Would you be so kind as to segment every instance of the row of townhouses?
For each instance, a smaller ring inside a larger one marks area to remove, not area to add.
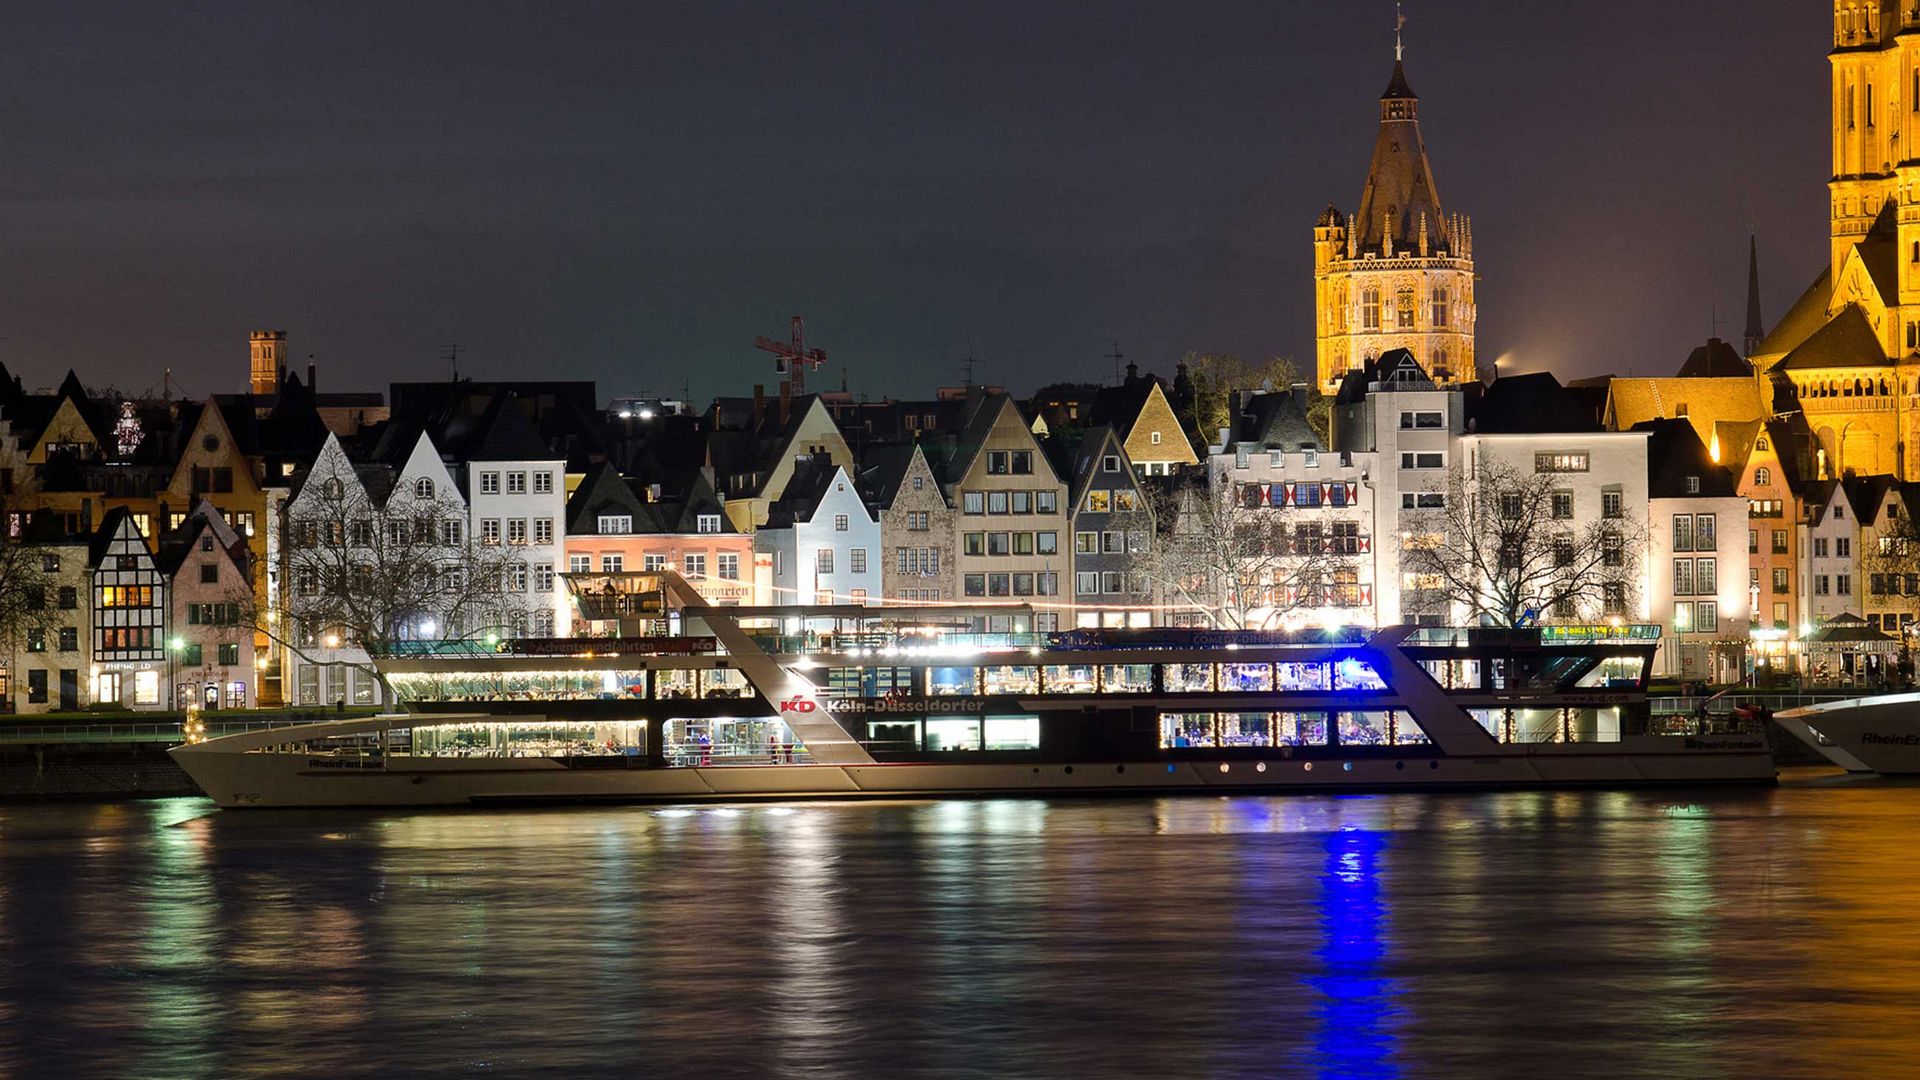
[[[1435,379],[1409,350],[1393,350],[1346,374],[1319,419],[1307,386],[1243,388],[1228,402],[1225,427],[1196,432],[1189,386],[1130,371],[1117,387],[1051,387],[1025,403],[994,387],[957,388],[925,401],[856,401],[843,392],[720,398],[702,413],[670,401],[624,399],[602,409],[589,382],[394,384],[388,394],[322,395],[273,359],[285,336],[255,334],[270,373],[248,392],[195,402],[124,401],[90,394],[74,377],[38,395],[0,381],[0,475],[9,544],[40,568],[0,678],[9,709],[375,705],[382,693],[367,650],[423,642],[616,633],[620,620],[597,598],[652,570],[674,568],[717,604],[766,605],[963,604],[981,630],[1026,632],[1178,624],[1272,627],[1498,622],[1660,624],[1660,673],[1679,678],[1730,682],[1759,664],[1807,668],[1821,639],[1853,641],[1830,662],[1887,664],[1912,628],[1920,586],[1883,554],[1905,552],[1916,489],[1889,476],[1838,475],[1795,413],[1745,425],[1644,414],[1639,379],[1564,386],[1545,373],[1466,383]],[[1599,585],[1490,617],[1410,551],[1468,548],[1461,508],[1497,477],[1528,476],[1543,505],[1537,531],[1557,565],[1572,565],[1579,537],[1599,536]]]

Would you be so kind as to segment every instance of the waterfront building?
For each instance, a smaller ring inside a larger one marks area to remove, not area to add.
[[[1843,615],[1858,617],[1862,609],[1861,595],[1858,512],[1850,496],[1865,493],[1861,485],[1835,480],[1819,480],[1807,484],[1804,496],[1804,518],[1800,528],[1802,589],[1808,623],[1801,627],[1803,639],[1834,618]]]
[[[169,602],[169,586],[148,543],[137,526],[130,511],[118,507],[108,511],[89,545],[88,563],[91,573],[92,699],[99,703],[116,702],[135,709],[176,708],[164,692]],[[69,695],[68,672],[61,670],[60,702],[77,701],[77,671],[74,676],[75,692]]]
[[[1374,455],[1326,449],[1306,418],[1307,387],[1303,384],[1286,391],[1244,394],[1237,403],[1226,443],[1208,447],[1208,489],[1211,511],[1175,527],[1231,531],[1256,538],[1252,543],[1233,546],[1249,565],[1239,572],[1223,564],[1196,568],[1229,580],[1217,582],[1215,603],[1229,626],[1263,629],[1294,628],[1304,622],[1320,625],[1375,625],[1380,618],[1374,591],[1377,579],[1373,489],[1369,481]]]
[[[1675,678],[1724,683],[1742,679],[1750,635],[1750,576],[1740,571],[1749,565],[1742,529],[1749,517],[1749,503],[1740,493],[1730,470],[1717,463],[1689,424],[1679,419],[1638,424],[1633,433],[1645,432],[1649,471],[1647,482],[1648,548],[1648,618],[1665,626],[1656,660],[1655,673]]]
[[[1154,579],[1155,509],[1115,429],[1102,425],[1083,430],[1075,444],[1057,447],[1070,487],[1074,619],[1077,627],[1142,627],[1156,624],[1156,591]],[[1036,534],[1036,554],[1049,554],[1061,539],[1043,532]]]
[[[529,594],[520,606],[527,612],[527,625],[511,629],[540,637],[568,633],[571,620],[564,593],[555,586],[564,555],[565,461],[538,436],[528,412],[515,396],[499,395],[478,429],[478,439],[454,455],[465,465],[471,530],[480,545],[505,545],[513,559],[507,588],[512,592]]]
[[[1883,475],[1856,481],[1861,489],[1855,500],[1859,505],[1861,572],[1864,582],[1862,614],[1868,625],[1896,640],[1911,641],[1920,612],[1920,551],[1915,547],[1914,512],[1920,509],[1920,484],[1904,483]]]
[[[1466,383],[1478,379],[1475,351],[1476,310],[1472,225],[1466,216],[1444,210],[1418,124],[1418,101],[1397,55],[1391,79],[1380,100],[1380,123],[1358,210],[1350,215],[1330,204],[1317,220],[1313,236],[1317,374],[1320,393],[1333,395],[1346,375],[1396,347],[1413,349],[1435,381],[1443,384]]]
[[[1745,438],[1723,436],[1719,445],[1735,473],[1739,494],[1747,501],[1749,601],[1753,613],[1756,660],[1762,655],[1776,668],[1786,667],[1791,658],[1792,642],[1798,641],[1803,602],[1798,568],[1801,555],[1797,525],[1801,515],[1799,491],[1803,474],[1794,447],[1801,443],[1789,418],[1754,426]]]
[[[968,399],[963,428],[954,439],[946,473],[953,500],[958,505],[959,554],[957,567],[963,599],[1034,603],[1036,610],[1029,625],[1026,614],[984,617],[982,629],[996,632],[1047,631],[1058,629],[1062,577],[1072,572],[1071,559],[1057,544],[1070,521],[1064,509],[1066,489],[1011,397],[1003,394],[977,393]],[[1052,549],[1041,551],[1052,537]]]
[[[870,450],[863,463],[862,486],[871,504],[879,508],[883,555],[882,588],[888,601],[923,602],[950,602],[960,594],[956,574],[957,514],[922,443],[917,440],[908,444],[894,444]]]
[[[766,603],[770,562],[756,559],[752,534],[737,530],[702,472],[693,474],[678,497],[669,496],[660,484],[638,488],[607,462],[590,468],[566,504],[565,569],[568,594],[576,597],[590,593],[622,593],[637,582],[635,575],[653,574],[663,569],[677,570],[710,603],[727,606]],[[572,632],[603,636],[616,632],[618,619],[604,616],[615,607],[597,611],[574,609]],[[663,623],[645,629],[663,632]],[[638,618],[638,609],[621,609]]]
[[[46,513],[33,516],[20,537],[0,541],[21,544],[17,557],[31,561],[26,572],[39,569],[33,593],[25,598],[26,619],[15,637],[0,647],[0,710],[33,713],[80,708],[92,701],[95,688],[91,625],[92,571],[89,536],[69,534],[54,514]]]
[[[883,594],[882,531],[878,517],[868,508],[849,471],[824,454],[798,462],[781,498],[771,505],[767,521],[752,535],[754,553],[770,560],[773,603],[832,605],[877,603]]]
[[[170,583],[168,594],[170,631],[168,637],[169,677],[177,707],[242,708],[257,704],[255,657],[253,559],[247,538],[239,533],[213,504],[204,500],[196,504],[185,521],[161,539],[156,564]]]
[[[1445,530],[1446,471],[1457,439],[1466,432],[1466,394],[1460,386],[1435,383],[1410,350],[1395,349],[1347,374],[1335,397],[1331,417],[1332,447],[1339,453],[1352,455],[1361,465],[1359,501],[1372,519],[1364,545],[1373,589],[1374,621],[1430,625],[1444,621],[1445,601],[1434,593],[1434,583],[1417,578],[1399,566],[1401,537],[1426,538]],[[1388,543],[1374,543],[1372,537],[1386,538]]]

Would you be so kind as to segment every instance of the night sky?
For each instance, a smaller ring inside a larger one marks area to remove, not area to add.
[[[801,312],[830,359],[821,381],[874,395],[924,395],[977,356],[976,378],[1028,391],[1045,381],[1110,377],[1112,342],[1153,371],[1195,348],[1312,360],[1311,223],[1327,202],[1356,206],[1392,60],[1392,3],[889,3],[870,4],[143,5],[8,4],[0,17],[0,359],[30,387],[54,385],[71,366],[90,384],[157,390],[165,366],[187,393],[244,390],[249,328],[286,328],[297,366],[315,356],[325,391],[445,376],[445,346],[460,344],[463,375],[586,378],[615,393],[744,393],[772,367],[749,343]],[[1824,261],[1828,10],[1806,0],[1621,0],[1600,4],[1417,0],[1408,8],[1407,62],[1443,202],[1475,218],[1482,362],[1506,355],[1505,370],[1671,374],[1719,310],[1722,336],[1740,337],[1748,227],[1757,227],[1769,321],[1809,283]]]

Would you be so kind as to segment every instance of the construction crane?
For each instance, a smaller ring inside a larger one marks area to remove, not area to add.
[[[817,370],[826,360],[825,351],[817,348],[810,350],[804,349],[804,332],[803,317],[796,315],[791,318],[791,343],[783,343],[764,336],[755,339],[755,348],[774,354],[776,361],[776,374],[787,376],[793,396],[804,394],[804,373],[808,364]]]

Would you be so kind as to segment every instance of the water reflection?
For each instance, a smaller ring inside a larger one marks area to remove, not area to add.
[[[1791,784],[1779,790],[1693,797],[1611,792],[1423,797],[840,803],[681,809],[595,808],[517,813],[207,814],[199,802],[0,808],[0,1075],[234,1076],[247,1074],[673,1076],[1469,1076],[1598,1072],[1618,1077],[1904,1075],[1915,1055],[1920,935],[1910,913],[1920,891],[1918,787]]]
[[[1389,835],[1348,826],[1328,835],[1326,864],[1319,878],[1319,913],[1324,939],[1316,953],[1323,971],[1306,981],[1322,998],[1318,1006],[1314,1058],[1320,1076],[1332,1078],[1380,1078],[1400,1075],[1393,1063],[1394,1038],[1390,1030],[1397,985],[1384,975],[1386,906],[1383,901],[1379,862]]]

